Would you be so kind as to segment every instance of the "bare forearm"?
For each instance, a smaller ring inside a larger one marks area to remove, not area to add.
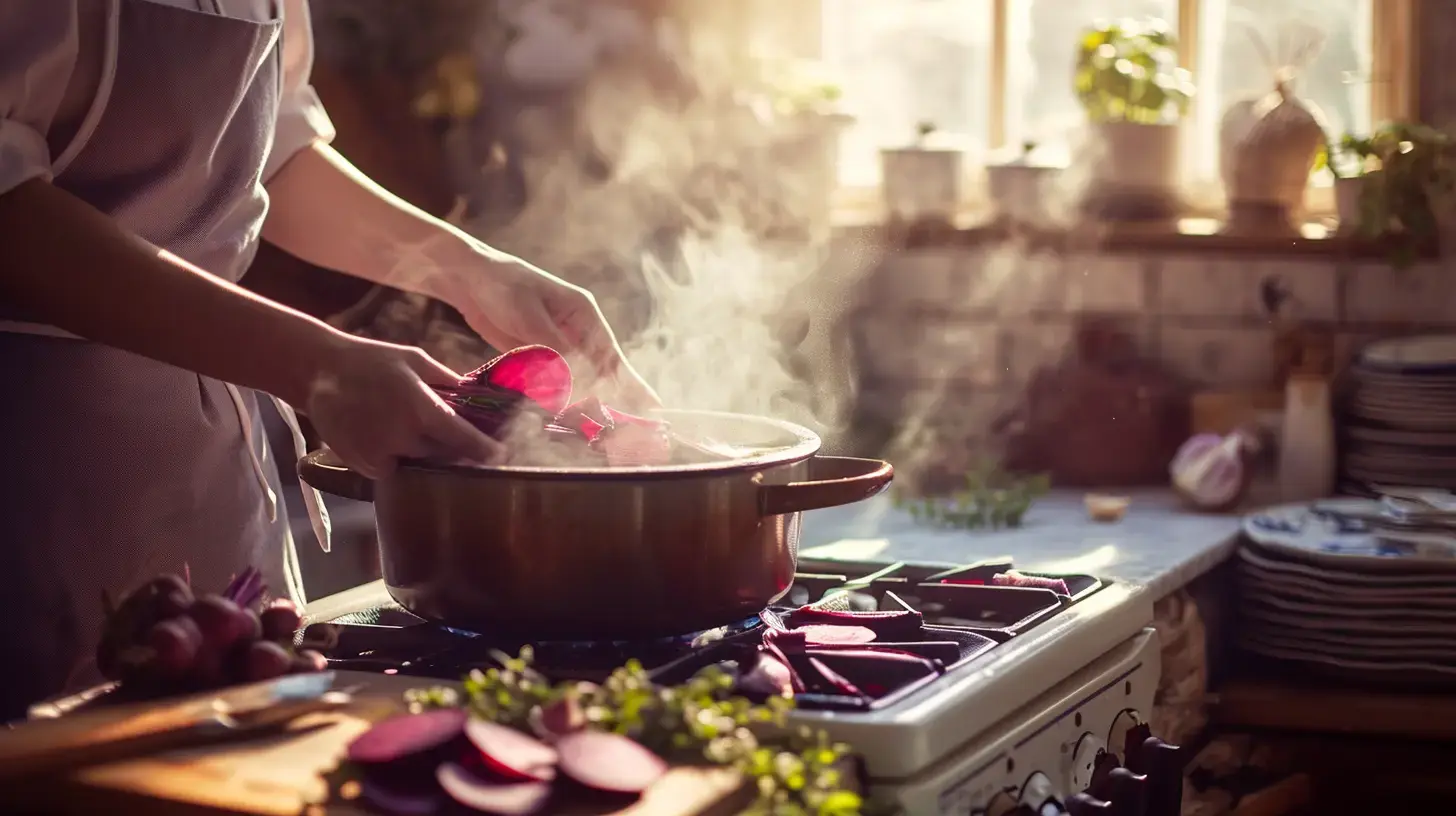
[[[458,229],[403,200],[376,184],[330,147],[319,144],[296,154],[268,184],[272,202],[263,233],[269,241],[310,263],[377,283],[449,301],[444,271],[455,266],[479,266],[483,251],[489,258],[491,250]],[[515,262],[514,258],[498,252],[501,262]]]
[[[310,377],[321,359],[344,337],[323,323],[252,294],[154,248],[125,232],[111,219],[63,191],[41,181],[32,181],[0,197],[0,245],[6,248],[0,276],[0,299],[26,316],[92,340],[222,380],[272,393],[298,405],[304,401]]]

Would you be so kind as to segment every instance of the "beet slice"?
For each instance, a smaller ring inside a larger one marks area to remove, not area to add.
[[[924,616],[913,610],[865,612],[858,612],[802,607],[789,614],[788,624],[796,628],[808,625],[821,624],[865,627],[875,632],[878,638],[908,640],[915,640],[920,635]]]
[[[463,732],[468,716],[465,710],[447,708],[394,717],[380,722],[353,740],[347,748],[347,758],[353,762],[363,764],[379,764],[394,763],[438,750],[459,737]]]
[[[470,743],[479,751],[489,770],[511,780],[548,782],[555,778],[558,759],[557,751],[529,735],[515,729],[486,720],[472,719],[463,728]]]
[[[870,628],[854,625],[812,624],[800,627],[796,630],[804,634],[807,644],[812,645],[845,645],[870,643],[877,639],[876,633]]]
[[[849,696],[867,699],[867,695],[847,679],[830,668],[817,658],[809,657],[808,662],[832,688],[839,693]]]
[[[742,691],[767,697],[774,696],[793,697],[795,683],[795,675],[791,667],[768,651],[758,651],[754,666],[739,677],[737,685]]]
[[[551,796],[552,785],[541,781],[500,784],[481,779],[456,763],[444,763],[436,770],[436,780],[449,798],[460,805],[479,812],[495,814],[502,816],[522,816],[540,811]]]
[[[405,790],[366,778],[360,781],[360,794],[363,799],[376,808],[394,816],[430,816],[440,811],[444,803],[444,797],[438,789],[414,790]]]
[[[570,403],[573,381],[571,370],[565,358],[555,350],[541,345],[527,345],[506,352],[467,375],[466,382],[473,384],[486,383],[523,394],[554,415],[561,413]]]
[[[556,745],[560,758],[560,769],[564,774],[585,787],[604,792],[624,794],[641,794],[667,773],[668,764],[651,751],[625,736],[599,731],[583,731],[563,737]]]

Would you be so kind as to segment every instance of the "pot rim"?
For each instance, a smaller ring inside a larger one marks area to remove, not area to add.
[[[822,446],[822,440],[814,431],[792,422],[754,415],[702,410],[661,410],[651,412],[669,419],[673,416],[695,416],[748,422],[775,428],[792,437],[795,441],[744,458],[727,461],[664,466],[609,467],[559,467],[451,464],[414,459],[401,460],[398,470],[422,473],[439,473],[478,479],[501,478],[544,480],[637,480],[670,479],[692,476],[708,477],[760,471],[766,468],[791,464],[805,460],[816,454]]]

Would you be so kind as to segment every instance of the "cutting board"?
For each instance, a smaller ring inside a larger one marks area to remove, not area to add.
[[[166,816],[362,816],[372,812],[347,798],[350,786],[345,785],[331,799],[328,775],[335,770],[347,744],[372,724],[401,710],[397,697],[362,697],[346,709],[307,716],[294,723],[287,733],[264,739],[192,749],[87,768],[60,778],[34,781],[22,790],[0,793],[0,800],[57,814],[144,813]],[[738,812],[744,787],[738,774],[724,769],[676,768],[640,800],[620,813],[624,816],[681,816]]]

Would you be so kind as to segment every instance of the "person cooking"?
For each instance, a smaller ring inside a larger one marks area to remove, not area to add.
[[[314,264],[448,302],[496,349],[541,342],[577,356],[616,385],[621,399],[651,405],[656,397],[629,365],[590,293],[491,248],[380,189],[328,146],[333,127],[308,82],[313,48],[306,0],[11,0],[0,5],[0,367],[0,460],[6,467],[0,497],[0,564],[14,614],[0,630],[0,663],[12,669],[0,687],[0,718],[15,717],[35,700],[92,679],[87,667],[102,621],[101,593],[120,594],[161,572],[188,573],[196,586],[215,591],[248,564],[262,568],[275,593],[303,599],[277,479],[258,414],[259,393],[307,414],[321,437],[347,464],[371,476],[385,475],[399,458],[434,454],[487,460],[496,444],[453,413],[428,387],[460,377],[420,350],[355,338],[236,286],[262,237]],[[327,523],[312,505],[315,528],[326,541]]]

